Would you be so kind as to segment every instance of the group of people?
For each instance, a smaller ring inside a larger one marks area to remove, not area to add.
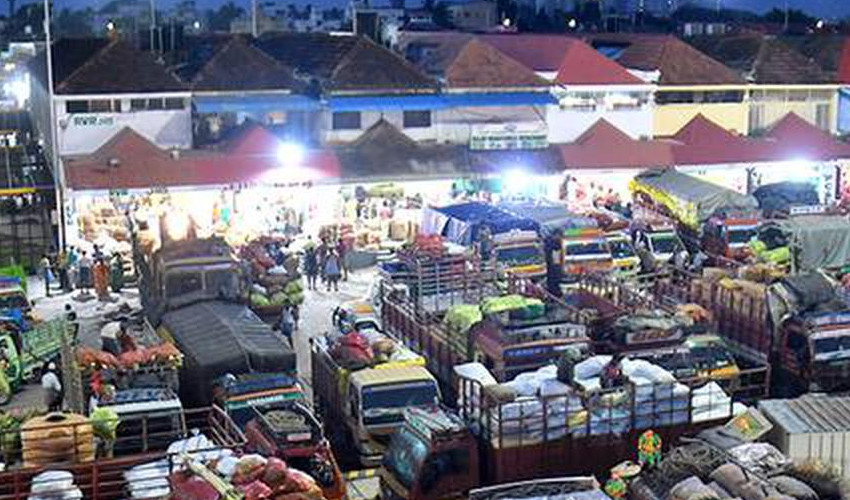
[[[111,258],[104,254],[101,248],[95,244],[91,256],[84,250],[79,250],[72,246],[66,251],[59,251],[53,259],[49,254],[44,254],[40,262],[40,272],[44,280],[46,297],[50,297],[53,286],[58,280],[59,289],[64,293],[69,293],[76,289],[80,290],[84,294],[93,288],[98,298],[104,300],[109,299],[109,289],[119,294],[124,284],[124,262],[119,252],[115,253]]]
[[[314,245],[311,236],[304,250],[303,263],[304,273],[307,278],[308,289],[317,291],[317,281],[320,277],[326,287],[326,291],[338,291],[339,281],[348,279],[348,247],[341,237],[335,242],[329,238],[322,238],[318,246]]]

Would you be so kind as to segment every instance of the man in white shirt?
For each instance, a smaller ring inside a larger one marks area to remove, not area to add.
[[[57,411],[61,411],[62,403],[62,384],[56,372],[56,365],[52,362],[48,365],[47,370],[41,378],[41,385],[45,392],[45,403],[49,412]]]

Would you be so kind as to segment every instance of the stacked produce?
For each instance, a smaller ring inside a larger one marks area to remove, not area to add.
[[[497,297],[488,297],[483,300],[480,305],[464,304],[454,306],[448,309],[444,318],[444,323],[449,339],[449,343],[454,352],[466,353],[468,348],[470,330],[487,316],[504,324],[514,320],[527,320],[539,318],[545,314],[546,310],[544,302],[539,299],[514,294]]]
[[[330,347],[330,353],[336,363],[342,367],[351,370],[357,370],[389,362],[409,362],[413,364],[425,365],[423,358],[392,339],[378,332],[364,332],[352,331],[334,340]]]
[[[123,353],[117,357],[107,352],[83,346],[76,348],[77,363],[84,372],[90,372],[102,369],[116,369],[128,371],[151,368],[179,369],[182,364],[182,353],[169,341],[162,344],[150,347],[139,347]]]
[[[253,308],[260,311],[267,311],[271,309],[278,311],[285,306],[300,305],[304,300],[298,256],[294,254],[287,255],[281,266],[268,250],[276,247],[282,251],[285,241],[279,238],[262,237],[252,241],[240,250],[240,257],[248,263],[250,267],[252,284],[250,295],[250,301]]]

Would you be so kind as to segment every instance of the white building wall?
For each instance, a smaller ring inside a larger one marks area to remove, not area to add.
[[[320,127],[323,143],[347,143],[355,140],[382,118],[403,132],[414,141],[433,141],[437,139],[437,127],[435,127],[435,111],[431,116],[431,127],[403,128],[403,111],[399,110],[380,111],[375,109],[369,111],[361,111],[361,125],[359,129],[333,130],[332,125],[332,111],[323,111],[320,121]]]
[[[572,142],[596,123],[600,119],[604,119],[635,139],[652,137],[653,122],[652,111],[649,106],[632,110],[602,110],[582,111],[571,109],[563,109],[557,105],[550,105],[547,111],[548,135],[550,143],[567,143]]]
[[[523,126],[546,125],[546,111],[544,106],[508,106],[504,107],[477,107],[455,108],[436,111],[437,141],[458,144],[469,144],[471,133],[474,127],[487,124],[511,124]]]
[[[61,155],[92,153],[125,127],[129,127],[162,148],[172,148],[187,149],[192,147],[192,122],[190,100],[190,94],[147,94],[143,96],[135,95],[56,96],[56,111],[59,151]],[[96,113],[67,113],[65,101],[83,99],[106,99],[122,101],[122,112]],[[130,111],[130,100],[136,98],[160,98],[168,98],[177,97],[185,99],[185,107],[180,110],[156,110]]]

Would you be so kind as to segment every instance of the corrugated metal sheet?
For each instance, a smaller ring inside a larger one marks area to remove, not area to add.
[[[759,409],[777,426],[792,434],[832,432],[845,432],[850,431],[850,397],[839,397],[807,395],[796,399],[782,399],[759,401]]]

